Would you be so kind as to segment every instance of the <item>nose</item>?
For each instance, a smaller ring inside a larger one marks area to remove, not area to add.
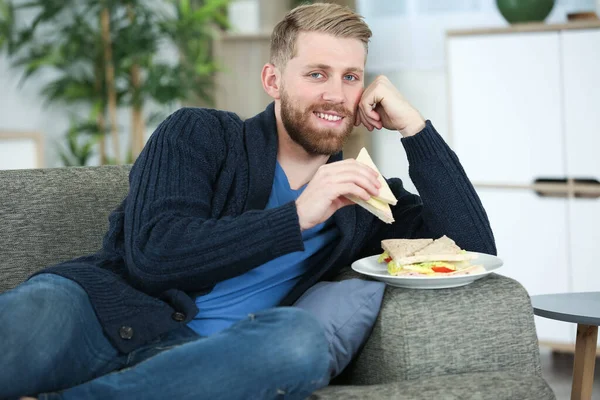
[[[335,79],[330,79],[327,83],[325,90],[322,96],[324,101],[329,103],[340,104],[345,102],[345,96],[343,88],[343,81]]]

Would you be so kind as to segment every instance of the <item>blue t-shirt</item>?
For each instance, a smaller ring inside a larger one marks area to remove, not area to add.
[[[224,329],[244,318],[251,313],[277,306],[280,302],[309,268],[307,260],[329,244],[338,236],[338,229],[331,219],[310,229],[302,232],[305,251],[290,253],[270,261],[241,275],[216,284],[211,292],[195,299],[199,311],[193,320],[187,325],[202,336],[208,336]],[[296,200],[304,190],[304,186],[297,190],[291,189],[286,174],[277,162],[272,189],[266,208],[274,208]]]

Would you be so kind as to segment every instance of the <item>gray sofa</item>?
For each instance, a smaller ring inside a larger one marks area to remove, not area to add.
[[[311,399],[507,399],[555,399],[554,394],[541,375],[538,346],[529,296],[519,283],[500,275],[492,275],[465,287],[432,291],[387,288],[380,314],[369,340],[350,366],[328,387],[313,393]],[[24,280],[33,272],[47,265],[96,251],[99,247],[106,228],[108,214],[127,194],[129,166],[107,166],[34,170],[0,171],[0,292],[10,289]],[[356,276],[350,269],[345,269],[337,279],[344,279]]]

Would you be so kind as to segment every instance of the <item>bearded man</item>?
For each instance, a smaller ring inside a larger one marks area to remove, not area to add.
[[[448,234],[464,249],[495,254],[494,239],[483,207],[458,160],[439,134],[383,75],[365,88],[365,69],[370,30],[361,17],[348,8],[319,3],[297,7],[273,29],[270,62],[264,66],[261,77],[264,89],[274,100],[262,113],[244,121],[231,112],[198,108],[182,108],[160,124],[131,169],[129,194],[111,215],[101,251],[46,268],[0,298],[0,398],[35,396],[40,399],[276,399],[301,399],[328,383],[328,345],[321,324],[307,311],[291,306],[310,287],[335,274],[354,260],[380,251],[380,241],[387,238],[435,238]],[[342,158],[341,150],[353,127],[362,124],[370,131],[386,128],[397,132],[409,159],[411,177],[421,196],[407,192],[398,178],[386,180],[398,201],[392,208],[395,223],[386,224],[348,200],[347,196],[368,200],[382,188],[376,171],[355,160]]]

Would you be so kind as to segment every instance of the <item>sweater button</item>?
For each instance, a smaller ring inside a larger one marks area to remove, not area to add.
[[[172,319],[178,322],[182,322],[185,321],[186,317],[186,315],[180,312],[176,312],[172,314]]]
[[[119,334],[122,339],[128,340],[132,338],[134,332],[132,327],[128,326],[122,326],[119,331]]]

